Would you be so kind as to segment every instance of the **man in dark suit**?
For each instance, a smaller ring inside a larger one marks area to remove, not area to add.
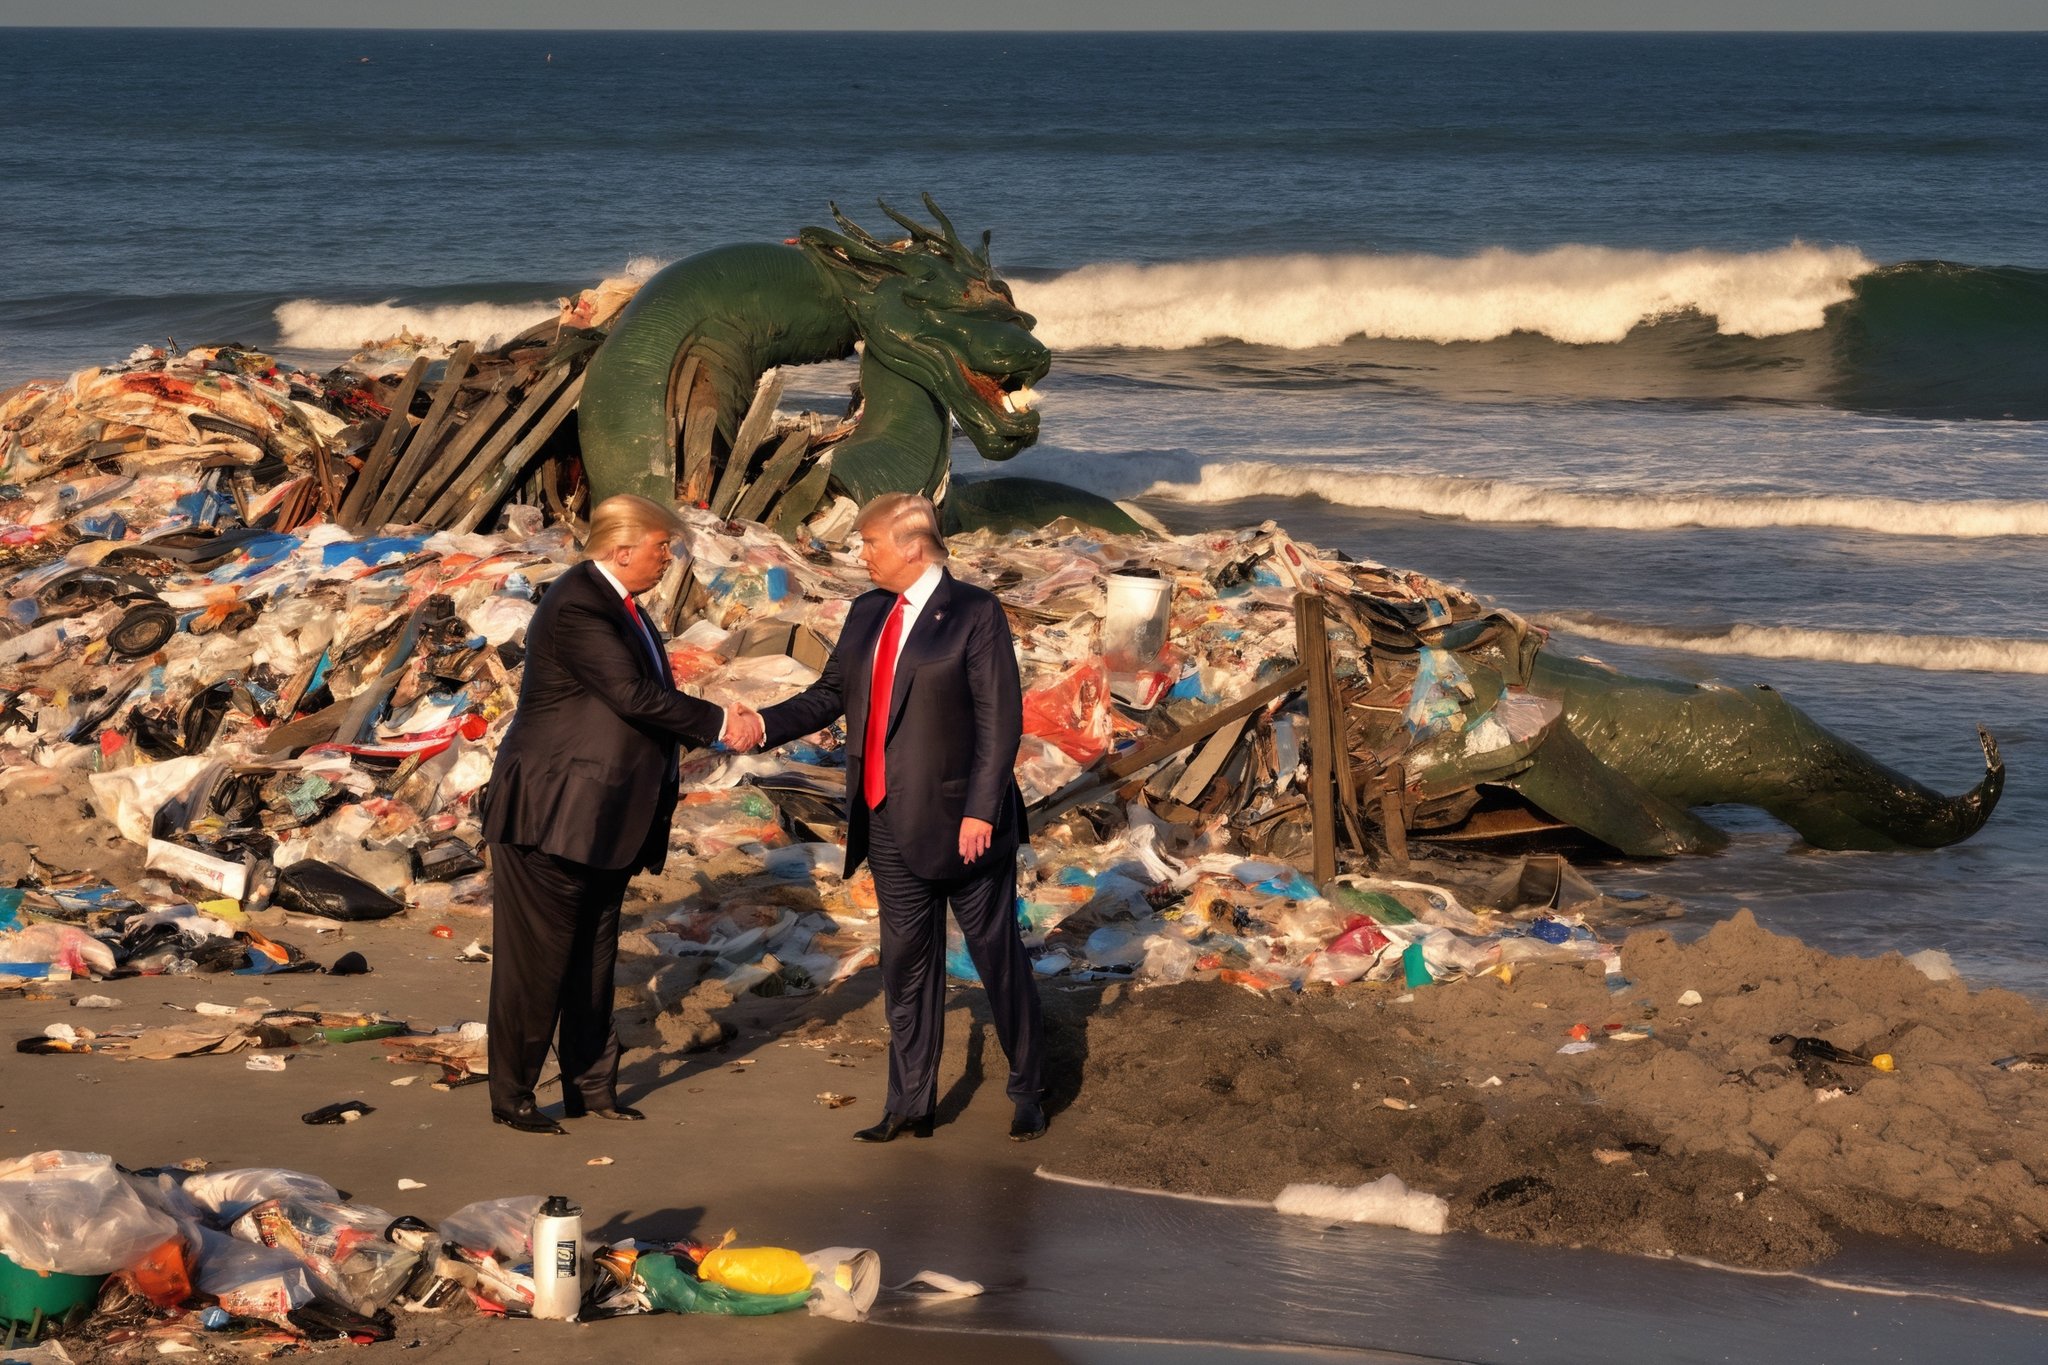
[[[1011,635],[1001,604],[987,591],[956,581],[943,567],[948,553],[930,500],[894,492],[870,501],[857,522],[864,561],[877,588],[856,600],[822,676],[804,692],[759,714],[767,744],[780,744],[846,717],[848,813],[845,876],[867,859],[873,870],[880,908],[882,972],[891,1037],[888,1093],[883,1121],[854,1135],[863,1142],[887,1142],[904,1130],[928,1137],[933,1123],[944,1014],[946,911],[949,901],[987,994],[997,1036],[1010,1062],[1007,1092],[1015,1107],[1010,1137],[1025,1141],[1043,1134],[1041,1013],[1031,966],[1015,920],[1016,854],[1024,829],[1022,798],[1012,773],[1021,734],[1020,682]]]
[[[739,713],[729,734],[721,708],[677,691],[658,632],[633,599],[659,581],[672,558],[672,538],[684,528],[674,511],[643,497],[622,495],[604,500],[593,512],[583,559],[549,586],[529,625],[518,711],[498,751],[485,800],[483,832],[492,856],[495,946],[488,1021],[489,1088],[494,1120],[522,1131],[559,1134],[567,1131],[536,1105],[534,1092],[551,1042],[556,1046],[566,1117],[643,1118],[616,1097],[620,1047],[611,1019],[620,905],[632,873],[662,867],[678,790],[679,741],[708,745],[722,737],[742,748],[758,740],[758,719]]]

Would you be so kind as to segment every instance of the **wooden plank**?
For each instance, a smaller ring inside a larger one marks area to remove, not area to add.
[[[702,361],[694,352],[686,352],[672,369],[670,384],[665,399],[665,424],[671,450],[677,450],[689,399]]]
[[[419,518],[429,525],[440,525],[463,504],[464,499],[497,468],[506,451],[518,439],[530,416],[539,411],[567,378],[568,368],[564,366],[547,372],[538,378],[528,390],[525,398],[498,428]]]
[[[1250,720],[1248,713],[1219,728],[1188,764],[1182,775],[1170,792],[1171,798],[1184,804],[1194,804],[1230,757]]]
[[[1337,800],[1354,848],[1362,854],[1369,850],[1366,819],[1360,796],[1355,757],[1352,750],[1349,703],[1342,689],[1333,686],[1333,752],[1337,761]]]
[[[779,368],[764,373],[758,382],[753,398],[737,432],[709,504],[715,516],[727,517],[747,484],[747,472],[754,454],[766,436],[783,390],[784,378]]]
[[[708,502],[713,482],[713,437],[717,427],[718,407],[715,388],[707,371],[700,367],[687,394],[687,401],[682,419],[680,455],[682,468],[677,497],[679,505],[695,507]]]
[[[339,519],[342,525],[352,530],[361,528],[362,513],[382,486],[390,467],[399,432],[410,430],[409,406],[430,361],[423,352],[412,363],[401,382],[390,406],[390,412],[342,507]]]
[[[830,473],[830,459],[820,459],[775,505],[762,522],[785,539],[793,540],[804,522],[818,507],[824,496]]]
[[[1390,868],[1399,874],[1409,870],[1404,801],[1406,780],[1405,765],[1397,761],[1387,766],[1380,794],[1380,807],[1382,828],[1386,841]]]
[[[1028,810],[1028,827],[1034,835],[1054,819],[1074,807],[1105,800],[1115,795],[1123,784],[1120,779],[1102,781],[1100,772],[1090,769],[1058,790],[1044,797]]]
[[[809,447],[809,432],[800,428],[787,434],[764,466],[761,473],[743,492],[728,515],[735,520],[757,521],[768,506],[800,464]]]
[[[472,342],[462,341],[450,356],[428,412],[409,439],[390,476],[378,492],[366,515],[366,524],[375,527],[388,521],[427,463],[473,360],[475,348]]]
[[[1186,762],[1176,758],[1161,763],[1145,782],[1144,792],[1156,802],[1162,802],[1168,799],[1181,774],[1186,768]]]
[[[1301,686],[1303,679],[1303,667],[1298,664],[1265,686],[1246,697],[1183,729],[1141,746],[1109,763],[1103,771],[1111,777],[1127,776],[1188,748],[1222,727],[1266,705],[1276,698]]]
[[[1426,843],[1478,843],[1494,840],[1525,837],[1571,830],[1573,826],[1526,808],[1494,808],[1474,811],[1465,821],[1448,829],[1417,832],[1415,838]]]
[[[1300,593],[1295,600],[1296,628],[1301,667],[1305,670],[1309,701],[1311,830],[1313,843],[1313,878],[1319,886],[1336,875],[1335,846],[1334,774],[1337,758],[1333,751],[1332,690],[1322,598],[1310,593]]]
[[[556,398],[549,408],[505,458],[498,471],[455,524],[454,529],[464,533],[474,530],[482,517],[516,479],[521,468],[539,449],[574,408],[584,383],[584,374],[579,374]]]
[[[463,417],[462,425],[429,467],[422,472],[412,488],[404,489],[393,519],[402,521],[418,520],[435,498],[465,466],[472,452],[495,428],[512,404],[514,387],[510,378],[516,371],[506,370],[486,398]]]
[[[321,511],[331,519],[337,514],[337,501],[335,480],[328,450],[323,441],[314,445],[314,472],[318,495],[318,501]]]
[[[692,570],[687,570],[683,581],[682,590],[678,593],[666,623],[665,634],[672,639],[684,629],[686,623],[693,622],[706,614],[709,606],[708,592]]]

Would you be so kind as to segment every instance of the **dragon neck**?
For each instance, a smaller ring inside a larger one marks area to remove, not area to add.
[[[861,504],[881,492],[916,490],[935,497],[947,471],[951,426],[947,411],[927,389],[887,367],[870,352],[863,355],[861,367],[863,414],[854,434],[839,445],[833,454],[833,483]]]
[[[857,334],[837,284],[799,249],[772,244],[744,244],[714,249],[671,264],[643,285],[589,365],[578,410],[579,435],[594,500],[619,492],[633,492],[671,503],[674,496],[674,455],[663,402],[679,359],[686,352],[699,358],[717,401],[719,427],[730,440],[763,372],[778,365],[815,363],[851,355]]]

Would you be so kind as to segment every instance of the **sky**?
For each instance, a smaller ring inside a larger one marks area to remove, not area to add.
[[[2041,30],[2048,27],[2048,4],[2041,0],[575,0],[347,0],[177,0],[0,0],[0,26],[70,26],[544,29],[931,30],[1591,30],[1701,31]]]

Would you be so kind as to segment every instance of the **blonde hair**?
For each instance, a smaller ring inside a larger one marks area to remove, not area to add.
[[[672,535],[684,531],[685,523],[675,510],[651,499],[635,494],[618,494],[601,501],[592,513],[582,551],[587,559],[602,559],[611,549],[635,541],[649,532],[659,530]]]
[[[941,532],[938,513],[931,500],[918,494],[888,491],[878,495],[867,503],[857,518],[856,528],[864,538],[878,534],[888,536],[899,549],[918,544],[925,562],[940,563],[948,559],[949,551]]]

